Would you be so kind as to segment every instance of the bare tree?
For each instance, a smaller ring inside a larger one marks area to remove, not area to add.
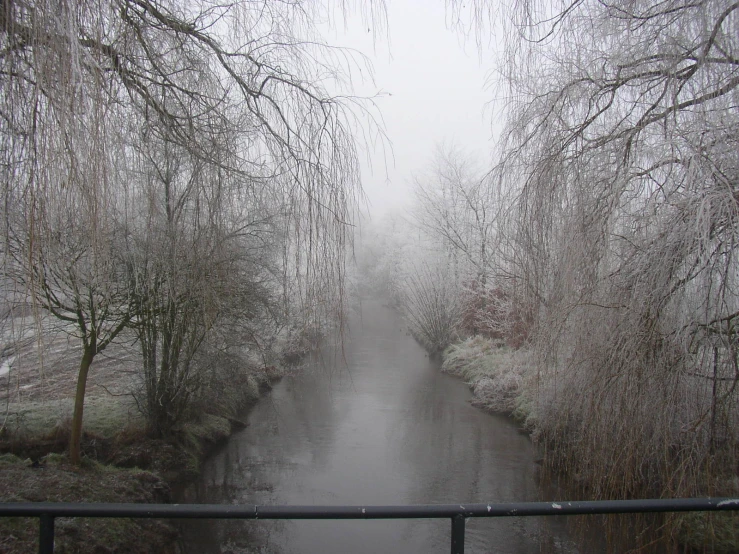
[[[484,284],[491,268],[491,261],[494,248],[494,207],[484,172],[477,168],[472,160],[454,147],[438,146],[433,159],[433,165],[428,174],[414,179],[418,208],[414,219],[419,227],[442,240],[449,255],[462,259],[463,270],[466,274],[471,270],[474,276]]]
[[[0,8],[0,135],[2,141],[5,229],[15,261],[30,291],[52,315],[68,315],[52,309],[55,295],[77,314],[81,329],[97,329],[101,312],[112,318],[112,332],[103,340],[96,331],[90,358],[130,320],[130,299],[111,291],[124,290],[116,281],[123,273],[109,243],[121,229],[126,229],[141,204],[130,205],[127,187],[140,169],[131,141],[158,132],[161,142],[170,144],[192,169],[185,178],[202,187],[201,174],[211,183],[226,179],[247,184],[232,195],[219,217],[223,217],[247,191],[263,185],[286,207],[284,217],[301,224],[290,226],[292,243],[308,247],[310,263],[298,263],[297,281],[314,283],[314,275],[343,279],[341,268],[346,227],[359,185],[352,130],[369,114],[358,100],[336,93],[357,59],[321,45],[311,34],[312,8],[303,2],[247,1],[215,5],[211,3],[137,0],[75,2],[36,0],[4,2]],[[70,262],[62,253],[67,243],[84,245],[84,251],[99,269],[83,276],[95,294],[80,290],[91,309],[81,312],[59,289],[72,284],[53,281],[70,272]],[[73,428],[81,428],[83,398],[78,398]],[[188,211],[208,208],[186,193]],[[82,223],[72,229],[79,237],[68,236],[65,224],[70,218]],[[79,447],[72,441],[71,458],[79,461]],[[325,294],[335,294],[337,287],[323,287]],[[177,200],[170,198],[163,204],[169,210]],[[85,371],[78,376],[84,392]],[[59,245],[60,252],[48,253],[52,245]],[[197,252],[208,255],[208,247]]]
[[[595,2],[583,1],[548,4],[517,2],[510,11],[505,74],[511,89],[506,141],[497,172],[512,191],[508,235],[510,260],[527,302],[534,303],[542,437],[561,445],[559,463],[575,474],[608,475],[608,480],[593,480],[596,496],[628,496],[640,492],[685,495],[713,494],[730,481],[722,468],[735,465],[738,450],[736,385],[738,381],[734,323],[738,307],[736,255],[739,168],[736,101],[739,82],[739,5],[723,1]]]
[[[438,241],[453,268],[455,285],[464,290],[464,325],[472,334],[483,333],[501,338],[509,334],[511,326],[508,286],[510,280],[501,259],[499,230],[502,204],[499,200],[499,186],[495,174],[483,172],[469,156],[452,147],[439,146],[433,160],[433,165],[426,175],[414,178],[417,206],[414,219],[416,225]]]
[[[355,239],[356,249],[356,271],[355,280],[359,288],[366,290],[388,301],[392,307],[400,307],[402,303],[403,287],[421,249],[421,233],[414,225],[401,216],[390,213],[377,220],[357,228]]]
[[[281,206],[274,203],[268,190],[251,180],[223,172],[176,145],[161,141],[160,135],[142,137],[139,147],[139,178],[136,185],[129,188],[127,202],[137,207],[124,230],[132,312],[135,316],[132,326],[139,340],[143,361],[143,398],[139,405],[149,421],[150,430],[157,435],[166,435],[181,421],[203,381],[196,360],[200,348],[211,336],[215,328],[227,322],[232,330],[242,333],[262,311],[261,307],[275,305],[278,295],[261,281],[274,279],[274,251],[276,246],[274,225]],[[252,337],[241,338],[245,344]]]
[[[433,355],[438,355],[455,339],[460,321],[461,307],[459,290],[451,278],[450,269],[441,263],[431,265],[427,263],[417,268],[409,275],[405,284],[402,304],[404,313],[409,324],[409,328],[417,340]]]
[[[17,227],[23,228],[22,216],[30,216],[26,211],[14,214],[10,231],[7,242],[6,261],[10,276],[25,284],[33,308],[42,308],[63,324],[70,334],[80,340],[83,348],[78,374],[70,441],[70,462],[79,464],[83,410],[87,379],[94,358],[116,339],[131,322],[133,315],[130,303],[130,292],[126,286],[123,260],[118,254],[122,245],[115,234],[113,225],[95,229],[94,243],[84,222],[77,221],[71,210],[60,207],[59,202],[37,199],[31,209],[48,210],[57,216],[45,219],[45,225],[33,227],[35,232],[31,239],[15,233]],[[76,211],[85,201],[70,192],[56,190],[57,195],[72,199]]]

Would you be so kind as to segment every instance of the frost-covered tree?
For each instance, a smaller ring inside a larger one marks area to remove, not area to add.
[[[469,155],[454,147],[438,146],[428,170],[415,178],[416,203],[414,213],[414,222],[436,246],[440,254],[446,257],[455,286],[462,292],[463,315],[462,326],[467,333],[482,334],[505,340],[518,347],[525,336],[522,326],[521,310],[514,303],[515,281],[510,273],[504,241],[506,234],[502,227],[506,219],[503,210],[507,205],[503,199],[499,172],[486,170]]]
[[[429,169],[414,179],[416,199],[415,223],[427,233],[441,241],[445,253],[453,263],[460,278],[466,280],[473,279],[479,281],[484,288],[492,269],[495,250],[495,204],[493,200],[491,183],[486,179],[485,173],[470,157],[454,147],[438,146]]]
[[[735,466],[738,452],[739,364],[736,347],[739,298],[735,245],[739,236],[739,111],[739,5],[724,1],[580,2],[517,2],[509,12],[505,75],[511,90],[506,138],[499,168],[504,182],[514,190],[509,230],[510,257],[527,303],[535,306],[541,436],[561,446],[561,466],[578,475],[608,475],[590,482],[594,496],[608,497],[641,494],[699,495],[730,491],[730,478],[724,468]]]
[[[207,240],[235,232],[233,209],[261,187],[280,202],[285,240],[308,259],[297,259],[290,278],[302,283],[317,283],[316,277],[341,279],[344,233],[359,184],[352,130],[366,114],[356,100],[340,94],[342,81],[350,72],[354,58],[322,46],[312,33],[313,3],[257,0],[220,4],[195,0],[185,2],[144,0],[84,1],[11,0],[0,5],[0,136],[2,155],[4,232],[7,260],[35,300],[54,316],[73,319],[92,360],[106,342],[97,330],[101,324],[113,334],[132,317],[126,283],[127,260],[119,257],[121,233],[166,227],[167,212],[186,214],[181,223],[192,239],[198,228],[194,222],[208,221]],[[137,149],[156,134],[155,155],[166,144],[188,170],[180,172],[177,195],[167,197],[166,163],[142,167]],[[81,367],[70,451],[72,460],[78,462],[86,373]],[[151,176],[149,206],[133,192],[135,184]],[[213,198],[224,190],[211,184],[229,182],[228,198]],[[188,253],[208,256],[212,252],[206,247]],[[67,300],[73,296],[84,300],[86,308]],[[213,277],[207,272],[199,274],[201,281]],[[142,212],[152,217],[141,223]],[[200,258],[192,267],[203,267]]]

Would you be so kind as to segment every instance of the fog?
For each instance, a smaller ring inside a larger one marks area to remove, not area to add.
[[[411,175],[423,171],[438,144],[452,144],[485,161],[489,160],[500,107],[494,101],[500,96],[494,86],[494,60],[496,49],[492,39],[479,47],[473,39],[451,29],[451,14],[443,1],[401,0],[387,3],[387,28],[378,31],[358,13],[349,13],[345,25],[332,25],[332,29],[323,28],[324,36],[330,44],[352,48],[367,56],[374,70],[374,83],[368,78],[356,85],[356,95],[374,97],[381,114],[390,144],[386,149],[382,143],[366,145],[362,161],[362,182],[368,201],[364,211],[375,219],[397,207],[401,213],[412,197]]]

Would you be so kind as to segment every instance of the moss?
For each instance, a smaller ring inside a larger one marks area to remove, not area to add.
[[[502,368],[510,364],[511,350],[506,347],[498,347],[494,341],[479,336],[475,336],[449,347],[444,351],[442,369],[446,372],[462,378],[471,385],[485,377],[494,377],[500,374]]]
[[[248,375],[246,382],[246,389],[244,392],[247,400],[255,400],[259,398],[260,394],[260,388],[261,384],[259,379],[258,379],[253,375]]]
[[[476,336],[445,349],[442,370],[465,380],[473,390],[474,395],[473,404],[490,412],[509,414],[515,412],[522,392],[524,369],[518,359],[518,353],[487,338]],[[527,414],[521,414],[524,420]]]
[[[58,465],[63,463],[67,463],[67,458],[66,454],[56,453],[50,453],[44,457],[44,461],[45,459],[46,464]]]
[[[38,535],[38,524],[35,519],[12,517],[0,518],[0,552],[6,553],[23,552],[34,552],[38,550],[37,533]],[[11,501],[19,501],[19,499],[12,499]]]
[[[176,429],[176,441],[183,456],[179,472],[178,480],[186,480],[196,476],[200,469],[201,461],[212,446],[216,445],[224,441],[231,435],[233,427],[229,418],[224,416],[206,413],[201,415],[195,420],[190,421]]]

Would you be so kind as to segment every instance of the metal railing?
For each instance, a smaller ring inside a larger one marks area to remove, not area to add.
[[[127,518],[207,519],[440,519],[447,518],[451,520],[451,554],[464,554],[465,520],[472,517],[510,517],[533,516],[613,514],[660,512],[718,511],[739,511],[739,498],[684,498],[680,499],[656,499],[600,501],[499,503],[435,505],[379,506],[277,506],[190,504],[60,503],[0,503],[0,517],[38,517],[40,521],[39,554],[49,554],[54,552],[54,520],[58,517]]]

